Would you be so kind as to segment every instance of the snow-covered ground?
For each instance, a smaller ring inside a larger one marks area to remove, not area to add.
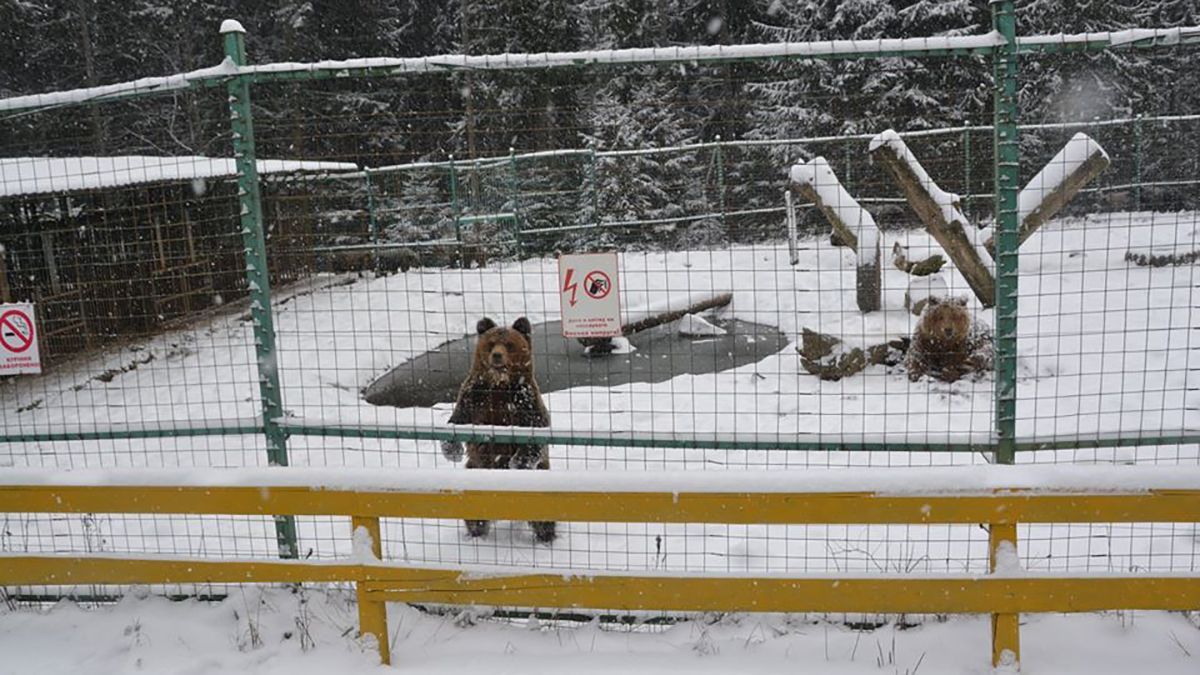
[[[1023,246],[1021,261],[1017,424],[1021,437],[1057,438],[1105,433],[1140,434],[1200,429],[1197,266],[1146,268],[1124,261],[1126,250],[1187,251],[1200,248],[1200,222],[1196,213],[1111,213],[1052,222]],[[470,331],[483,314],[508,323],[524,314],[535,322],[559,319],[556,262],[541,259],[469,270],[418,269],[384,278],[322,277],[275,293],[284,407],[299,421],[328,420],[351,424],[443,424],[450,407],[399,410],[373,407],[360,400],[359,389],[396,364]],[[876,366],[841,382],[823,382],[803,371],[793,345],[760,362],[720,373],[680,376],[661,383],[567,389],[546,396],[555,429],[719,432],[750,438],[760,433],[849,439],[880,433],[897,442],[986,436],[992,428],[994,380],[910,383],[902,370]],[[459,522],[394,519],[384,524],[387,557],[415,562],[723,571],[982,571],[987,533],[969,526],[778,526],[569,524],[553,547],[535,545],[526,525],[502,523],[484,540],[466,540]],[[192,326],[0,387],[0,418],[7,433],[122,424],[216,425],[246,423],[258,414],[252,331],[243,306],[231,305]],[[855,339],[910,333],[915,320],[902,309],[907,274],[884,266],[884,311],[865,316],[855,310],[854,255],[816,238],[803,240],[800,264],[791,267],[785,243],[703,251],[622,255],[623,307],[634,317],[717,293],[733,292],[727,316],[777,326],[796,342],[805,326]],[[270,556],[275,546],[267,519],[222,517],[118,517],[96,514],[85,517],[9,518],[0,538],[0,550],[90,550]],[[1023,562],[1032,569],[1197,570],[1200,535],[1193,524],[1035,526],[1021,530]],[[961,464],[987,461],[979,455],[941,452],[751,451],[553,446],[554,470],[709,470]],[[212,436],[0,444],[0,467],[263,466],[267,460],[260,435]],[[462,470],[444,459],[434,442],[296,436],[288,440],[292,465]],[[1200,449],[1193,445],[1022,453],[1021,462],[1073,461],[1198,463]],[[349,523],[341,519],[302,518],[301,552],[326,557],[349,552]],[[935,250],[927,234],[913,231],[885,234],[883,251],[902,239],[915,259]],[[965,281],[952,270],[947,279],[953,292],[970,297]],[[972,307],[979,321],[993,324],[993,311]]]
[[[794,615],[730,615],[706,617],[670,626],[629,626],[516,620],[511,622],[476,617],[431,615],[403,605],[389,605],[394,670],[377,665],[374,653],[354,639],[357,616],[350,595],[248,588],[220,603],[170,602],[161,598],[127,598],[116,606],[86,611],[65,601],[47,612],[23,610],[0,613],[0,675],[38,675],[149,673],[163,675],[385,673],[574,673],[834,673],[842,675],[991,673],[988,618],[964,617],[898,629],[894,624],[863,631]],[[1104,615],[1033,615],[1022,618],[1022,671],[1034,675],[1123,675],[1142,672],[1166,675],[1192,675],[1200,666],[1200,617],[1154,612],[1130,612]]]

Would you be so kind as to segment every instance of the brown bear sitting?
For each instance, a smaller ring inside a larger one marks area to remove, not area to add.
[[[966,299],[958,298],[947,299],[934,296],[929,298],[914,333],[906,360],[910,380],[915,382],[927,374],[948,383],[957,381],[968,373],[982,374],[992,369],[992,341],[989,331],[973,321],[966,307]]]
[[[489,318],[484,317],[477,324],[478,341],[471,369],[461,387],[449,423],[528,427],[549,427],[550,419],[533,372],[533,361],[530,338],[532,328],[528,318],[518,318],[510,328],[499,327]],[[471,442],[467,444],[467,469],[537,469],[546,470],[550,468],[547,445],[537,444],[487,443]],[[547,521],[530,522],[537,541],[550,542],[556,537],[556,523]],[[485,520],[465,520],[468,534],[477,537],[486,535],[491,524]],[[449,457],[461,452],[461,444],[448,442],[443,444],[443,452]]]

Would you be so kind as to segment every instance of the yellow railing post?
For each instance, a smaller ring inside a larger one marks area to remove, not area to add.
[[[370,599],[365,589],[365,579],[361,578],[356,581],[356,591],[360,623],[359,636],[372,635],[376,641],[381,663],[391,665],[391,659],[385,602]],[[368,517],[355,516],[351,517],[352,535],[357,538],[361,527],[370,537],[371,552],[376,559],[382,559],[382,541],[379,517]]]
[[[1020,657],[1019,626],[1019,613],[993,613],[991,616],[992,664],[994,668],[1006,667],[1019,669]],[[992,523],[990,527],[989,544],[989,569],[992,574],[996,573],[1001,556],[1016,556],[1017,535],[1015,523]],[[1011,544],[1011,548],[1001,546],[1005,543]]]

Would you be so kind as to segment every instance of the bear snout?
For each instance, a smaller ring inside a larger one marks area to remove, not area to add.
[[[506,352],[502,349],[498,348],[491,351],[490,356],[490,362],[493,367],[500,367],[504,365],[506,360]]]

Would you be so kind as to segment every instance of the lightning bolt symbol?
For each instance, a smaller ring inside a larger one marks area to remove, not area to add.
[[[562,291],[564,293],[570,290],[571,296],[569,302],[570,306],[575,306],[576,302],[577,283],[572,281],[574,270],[574,268],[568,268]]]

